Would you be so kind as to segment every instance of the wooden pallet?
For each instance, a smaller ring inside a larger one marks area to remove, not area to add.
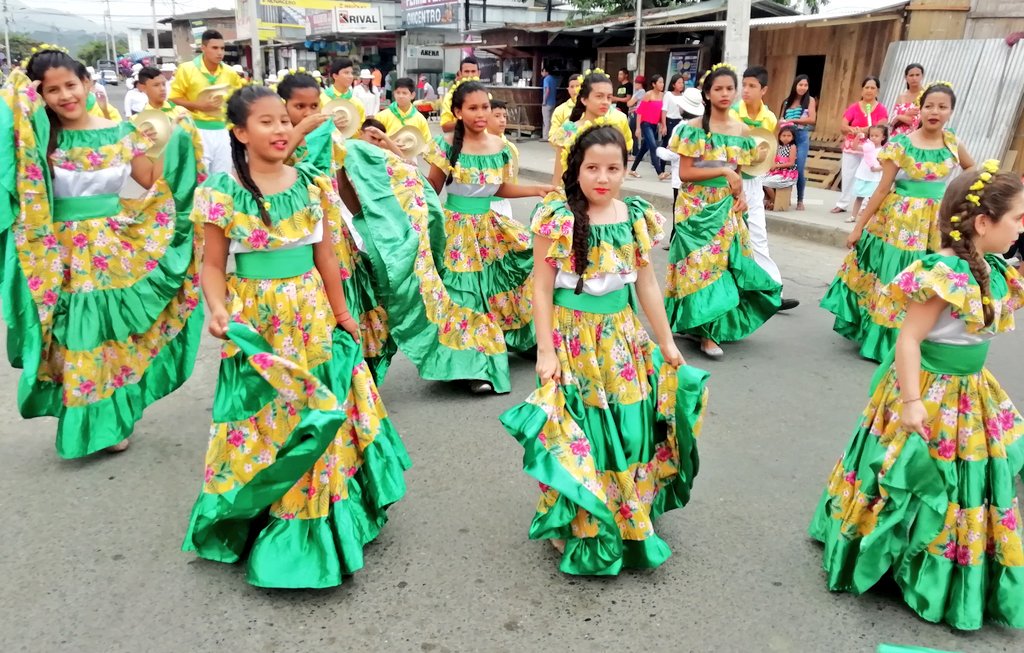
[[[805,167],[805,176],[810,184],[817,187],[833,190],[838,190],[841,178],[842,158],[841,148],[830,142],[816,142],[811,145]]]

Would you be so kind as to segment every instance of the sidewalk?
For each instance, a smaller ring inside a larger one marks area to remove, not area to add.
[[[766,217],[769,233],[789,236],[838,247],[845,247],[846,238],[852,230],[852,224],[844,222],[850,213],[836,215],[829,213],[839,194],[836,192],[808,186],[805,198],[806,211],[791,210],[784,212],[768,211]],[[672,210],[672,189],[670,181],[658,181],[650,163],[645,160],[637,167],[642,179],[627,177],[622,192],[624,196],[637,195],[652,203],[663,214],[670,215]],[[527,180],[550,183],[554,165],[555,150],[547,143],[537,140],[524,140],[516,143],[520,153],[520,176]]]

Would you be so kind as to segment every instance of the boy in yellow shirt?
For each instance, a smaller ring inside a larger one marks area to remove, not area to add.
[[[456,120],[451,108],[452,94],[450,87],[444,97],[441,105],[440,120],[442,131],[446,133],[454,132]],[[479,78],[479,64],[476,58],[471,56],[463,59],[460,63],[459,71],[456,77],[456,81],[465,78]]]
[[[429,128],[426,118],[411,104],[416,92],[415,82],[410,78],[399,78],[395,84],[393,91],[394,100],[388,107],[376,114],[375,118],[385,126],[386,134],[390,137],[403,127],[412,126],[418,129],[422,134],[425,141],[429,143],[431,139]]]
[[[553,133],[567,121],[576,103],[577,98],[582,81],[583,75],[573,75],[569,80],[568,87],[569,99],[558,106],[554,110],[552,116],[549,134]]]
[[[204,90],[212,86],[227,85],[228,89],[225,96],[244,86],[241,77],[230,67],[224,64],[225,44],[223,36],[217,30],[206,30],[202,35],[201,55],[190,62],[183,63],[177,70],[172,83],[170,92],[171,100],[191,113],[202,140],[203,159],[209,173],[230,172],[232,167],[230,140],[227,128],[225,108],[225,97],[200,96]]]

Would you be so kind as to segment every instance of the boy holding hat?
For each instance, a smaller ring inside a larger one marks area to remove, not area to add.
[[[378,113],[375,118],[385,126],[386,134],[390,137],[403,127],[408,126],[414,127],[422,133],[424,141],[428,143],[432,140],[426,118],[411,104],[416,92],[415,82],[410,78],[401,78],[396,81],[393,93],[394,100],[389,106]]]

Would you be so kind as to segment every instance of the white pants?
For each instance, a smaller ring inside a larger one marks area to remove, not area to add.
[[[760,178],[748,179],[744,178],[743,183],[745,198],[748,205],[747,226],[754,258],[758,265],[778,283],[782,282],[780,270],[771,257],[769,252],[764,203],[764,191]]]
[[[845,210],[849,209],[854,199],[854,192],[856,172],[863,158],[863,154],[843,152],[842,157],[842,168],[841,175],[842,183],[841,194],[835,207]]]
[[[544,140],[547,140],[550,134],[551,124],[553,113],[555,106],[551,105],[542,105],[542,118],[543,122],[542,131],[542,136]]]
[[[230,137],[227,129],[212,130],[208,129],[198,129],[203,148],[203,161],[207,168],[207,174],[212,175],[219,172],[230,173],[233,167],[230,146]]]
[[[509,218],[512,218],[512,206],[510,200],[503,198],[496,198],[491,201],[491,210],[496,213]]]

